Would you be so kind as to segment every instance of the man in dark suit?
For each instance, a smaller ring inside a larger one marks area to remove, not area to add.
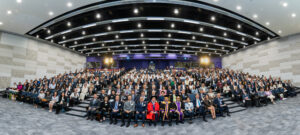
[[[110,124],[111,124],[113,123],[113,119],[114,119],[114,124],[117,124],[117,116],[120,115],[121,110],[122,112],[123,105],[121,101],[120,102],[120,98],[118,95],[115,97],[115,101],[110,104],[110,107],[112,111],[111,110],[110,119]]]
[[[94,94],[93,99],[90,101],[87,113],[88,118],[87,116],[87,120],[91,119],[92,121],[95,117],[96,111],[100,104],[100,101],[96,98],[98,98],[97,94]]]
[[[219,109],[221,116],[224,117],[223,112],[227,112],[227,116],[230,116],[228,106],[226,105],[221,97],[221,95],[222,94],[218,93],[216,98],[214,100],[214,104],[216,104],[218,109]]]
[[[145,99],[144,98],[142,95],[140,98],[139,96],[139,101],[137,102],[135,107],[136,107],[135,122],[134,128],[135,127],[139,126],[138,125],[138,121],[137,121],[140,116],[142,119],[142,127],[146,126],[145,125],[145,121],[146,113],[147,102],[143,100]]]

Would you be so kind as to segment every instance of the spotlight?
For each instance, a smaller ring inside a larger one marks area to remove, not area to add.
[[[118,39],[119,37],[119,35],[115,35],[115,38]]]
[[[138,23],[137,27],[140,28],[141,28],[141,23]]]
[[[171,37],[173,35],[169,34],[168,33],[168,37]]]
[[[201,57],[200,60],[200,64],[208,65],[210,62],[210,61],[209,57]]]
[[[169,41],[166,41],[166,44],[169,44]]]
[[[62,39],[66,39],[65,35],[64,37],[63,35]]]
[[[96,40],[96,38],[91,39],[95,42]]]
[[[196,39],[196,37],[194,36],[192,36],[192,39]]]
[[[171,25],[171,28],[174,28],[175,26],[175,24],[173,22]]]
[[[144,37],[144,34],[142,33],[141,32],[140,37]]]
[[[237,28],[240,29],[241,27],[240,23],[239,25],[238,23]]]
[[[68,2],[67,5],[67,7],[72,7],[74,5],[70,2]]]
[[[142,41],[142,44],[145,44],[145,41]]]
[[[201,26],[199,29],[200,32],[203,32],[203,28]]]
[[[70,27],[71,26],[71,22],[67,22],[67,26]]]
[[[82,35],[85,35],[87,33],[84,31],[82,31]]]
[[[140,11],[136,8],[133,10],[134,14],[138,14],[139,12]]]
[[[106,44],[102,43],[102,47],[106,46],[104,45]]]
[[[96,16],[97,19],[100,19],[101,18],[101,14],[99,13],[97,13]]]
[[[255,35],[258,36],[259,34],[259,32],[256,32]]]
[[[110,31],[111,30],[111,26],[108,26],[107,29],[108,30]]]
[[[122,40],[121,45],[124,45],[124,42]]]
[[[226,36],[227,36],[227,33],[225,31],[223,35]]]
[[[215,16],[211,16],[211,21],[215,21],[216,20]]]
[[[178,9],[174,9],[174,14],[177,14],[175,15],[179,14],[179,10]]]

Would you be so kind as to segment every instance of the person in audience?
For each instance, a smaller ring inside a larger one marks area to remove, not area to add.
[[[40,104],[45,97],[45,94],[43,90],[41,90],[39,94],[38,95],[38,96],[35,101],[34,107],[37,108],[38,108],[38,104]]]
[[[50,102],[49,103],[49,112],[52,112],[53,106],[56,105],[56,104],[59,100],[59,95],[58,97],[57,92],[54,92],[53,96],[52,97]]]
[[[100,117],[99,121],[101,124],[103,120],[104,122],[106,117],[105,116],[109,114],[110,110],[110,103],[108,99],[109,99],[107,95],[105,98],[104,96],[104,101],[100,103],[99,111],[100,113]]]
[[[208,95],[206,95],[203,102],[207,110],[209,110],[211,113],[212,119],[216,119],[216,114],[214,104],[212,100],[210,99]]]
[[[142,120],[142,127],[145,127],[145,123],[146,111],[147,103],[148,102],[144,101],[144,97],[146,96],[141,96],[140,98],[139,96],[139,101],[137,102],[135,108],[136,106],[135,111],[136,109],[135,119],[135,123],[134,127],[137,127],[138,125],[138,118],[140,117]]]
[[[275,97],[270,90],[269,87],[267,87],[265,92],[265,96],[266,95],[269,100],[270,98],[270,101],[274,104],[276,104],[274,100],[275,98]]]
[[[194,116],[194,106],[193,102],[191,102],[189,97],[188,97],[186,102],[185,103],[184,107],[185,106],[184,116],[185,116],[190,118],[189,123],[192,124],[193,123],[192,120]]]
[[[153,125],[152,124],[153,122],[155,127],[156,125],[156,124],[159,118],[159,104],[156,99],[156,96],[152,96],[151,99],[152,100],[148,103],[147,108],[147,116],[146,116],[149,121],[149,126]]]
[[[130,125],[131,120],[133,115],[134,115],[135,107],[135,103],[136,102],[132,101],[132,96],[130,95],[128,95],[127,101],[124,103],[122,117],[122,122],[121,127],[125,126],[125,117],[128,117],[128,121],[126,127],[129,127]]]
[[[183,124],[184,122],[184,113],[183,113],[185,108],[184,105],[185,104],[181,101],[180,96],[177,96],[176,99],[175,106],[176,104],[175,114],[177,115],[176,124],[177,126],[179,122]]]
[[[100,102],[98,98],[98,96],[99,95],[95,94],[94,93],[93,98],[90,102],[89,105],[87,112],[87,120],[91,119],[89,120],[94,120],[95,118],[96,111],[98,108],[100,104]]]
[[[110,118],[110,124],[113,124],[113,119],[114,121],[115,126],[117,123],[117,117],[119,114],[120,116],[123,108],[123,104],[120,100],[120,96],[118,94],[115,98],[115,101],[110,104],[110,111],[111,109]]]
[[[79,99],[78,87],[77,89],[76,87],[72,93],[71,92],[70,99],[70,106],[72,107],[80,102]]]
[[[258,91],[258,95],[260,103],[259,101],[259,103],[263,105],[267,105],[267,97],[263,87],[262,88],[261,86],[260,91]]]
[[[85,82],[83,86],[80,94],[80,99],[79,97],[80,101],[83,101],[84,100],[86,95],[87,95],[88,90],[88,86],[87,85],[89,84],[86,83]]]
[[[206,118],[206,114],[205,107],[202,103],[203,100],[200,98],[199,94],[196,94],[194,103],[195,107],[195,110],[196,114],[202,115],[203,119],[203,121],[207,122]]]
[[[170,97],[166,96],[164,97],[164,101],[161,102],[159,106],[160,106],[160,115],[162,118],[161,124],[163,127],[166,119],[169,121],[169,126],[172,126],[172,121],[174,110],[176,108],[172,108],[172,107],[171,103],[172,104],[169,100],[169,98]]]
[[[223,118],[224,117],[223,113],[226,112],[228,117],[229,115],[230,117],[229,107],[228,109],[227,103],[226,105],[221,97],[221,93],[218,93],[216,98],[214,99],[214,103],[220,112],[220,114]]]
[[[67,111],[68,103],[68,97],[65,95],[64,91],[63,94],[62,92],[60,97],[59,95],[59,100],[58,100],[56,108],[56,114],[59,114],[60,110],[63,109],[63,111]]]

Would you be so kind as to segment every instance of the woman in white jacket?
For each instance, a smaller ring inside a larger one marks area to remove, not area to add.
[[[79,99],[81,100],[79,101],[83,101],[88,91],[88,86],[86,82],[82,88]]]

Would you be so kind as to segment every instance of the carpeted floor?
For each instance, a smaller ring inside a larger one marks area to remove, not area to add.
[[[206,123],[199,119],[195,120],[193,124],[188,124],[188,123],[177,125],[173,125],[172,127],[166,126],[148,127],[147,123],[145,128],[139,127],[133,129],[133,124],[128,128],[120,127],[120,121],[117,126],[111,125],[107,122],[101,124],[95,121],[88,121],[82,118],[70,116],[64,114],[56,115],[54,113],[50,113],[46,110],[40,109],[34,109],[32,105],[26,104],[21,104],[6,99],[0,98],[0,135],[69,135],[95,135],[93,134],[106,135],[120,134],[125,135],[152,135],[161,134],[168,135],[177,134],[192,135],[196,134],[198,135],[202,134],[207,135],[262,135],[300,135],[300,96],[297,97],[288,99],[284,101],[278,101],[276,105],[269,105],[265,107],[257,108],[250,108],[245,111],[234,113],[231,117],[219,118],[215,120],[209,119],[207,123]]]

